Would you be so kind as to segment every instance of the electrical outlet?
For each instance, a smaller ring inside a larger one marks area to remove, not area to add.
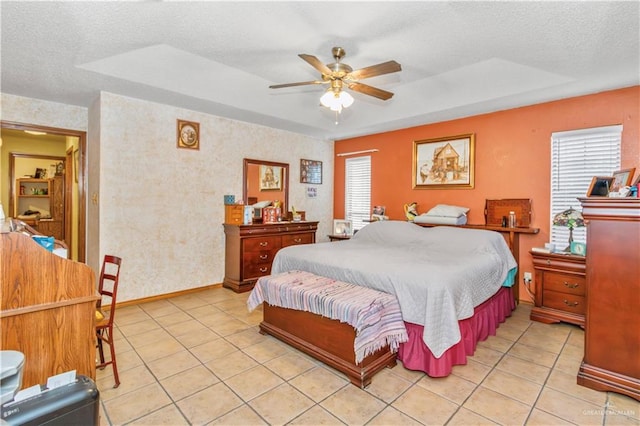
[[[532,280],[532,273],[530,272],[524,272],[523,277],[526,282],[531,282]]]

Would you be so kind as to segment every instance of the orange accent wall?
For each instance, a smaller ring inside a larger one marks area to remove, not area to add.
[[[468,223],[483,224],[485,199],[516,198],[532,198],[532,227],[540,228],[539,234],[520,236],[520,300],[532,302],[522,286],[522,271],[533,271],[529,251],[532,246],[543,246],[549,239],[550,193],[550,137],[555,132],[619,124],[623,124],[621,168],[636,167],[636,176],[640,171],[640,86],[626,88],[459,119],[383,133],[336,141],[335,154],[371,149],[380,150],[372,155],[372,180],[371,205],[386,205],[386,213],[393,220],[405,220],[403,204],[414,201],[418,202],[418,212],[422,214],[438,203],[466,206],[470,208]],[[412,189],[413,141],[457,135],[475,133],[475,187],[471,189],[436,190],[432,189]],[[336,157],[334,174],[334,218],[344,218],[344,201],[345,157]]]

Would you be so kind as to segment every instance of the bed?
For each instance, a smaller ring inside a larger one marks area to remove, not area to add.
[[[346,241],[293,246],[281,249],[274,258],[272,274],[299,270],[393,294],[397,297],[410,340],[399,347],[398,356],[406,368],[423,371],[433,377],[442,377],[450,374],[452,366],[466,363],[466,358],[474,353],[477,341],[487,339],[516,306],[510,289],[516,275],[516,262],[502,236],[498,232],[442,226],[425,228],[409,222],[391,221],[380,221],[369,224]]]

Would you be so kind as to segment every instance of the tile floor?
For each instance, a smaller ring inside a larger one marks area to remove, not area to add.
[[[456,367],[448,378],[433,379],[420,372],[405,370],[401,364],[377,374],[365,391],[355,387],[341,374],[273,338],[257,333],[262,311],[248,312],[245,303],[249,293],[237,294],[222,287],[169,299],[120,308],[116,312],[116,340],[121,386],[114,390],[111,366],[98,371],[97,383],[101,393],[101,425],[254,425],[275,424],[310,425],[330,424],[341,425],[478,425],[493,424],[516,425],[640,425],[640,402],[618,394],[594,391],[576,384],[576,376],[583,351],[583,331],[578,327],[563,324],[549,325],[529,321],[530,305],[521,304],[494,337],[482,342],[467,365]]]

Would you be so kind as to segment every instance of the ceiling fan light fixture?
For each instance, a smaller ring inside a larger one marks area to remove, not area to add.
[[[351,106],[353,104],[354,100],[354,99],[349,93],[345,91],[341,91],[339,97],[340,100],[343,107],[343,108],[347,108]]]
[[[331,109],[333,111],[340,113],[343,108],[347,108],[353,104],[354,98],[348,93],[344,91],[340,91],[336,92],[331,89],[329,89],[320,99],[321,104],[326,107]]]

